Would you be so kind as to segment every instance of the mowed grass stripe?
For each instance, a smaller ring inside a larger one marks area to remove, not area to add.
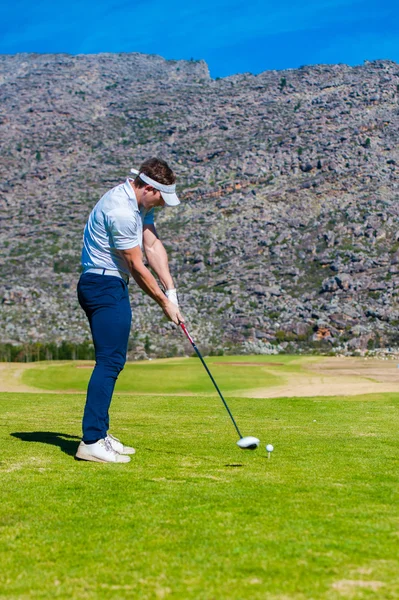
[[[256,452],[243,452],[235,446],[236,434],[219,400],[213,397],[129,396],[117,393],[112,408],[112,431],[138,450],[129,465],[100,465],[74,462],[72,455],[79,441],[84,394],[4,394],[0,395],[1,425],[0,596],[7,598],[122,598],[241,599],[248,596],[257,599],[288,599],[399,598],[399,562],[398,558],[399,518],[397,437],[399,396],[393,393],[346,398],[277,399],[259,400],[232,397],[229,402],[243,432],[261,437],[262,447]],[[268,461],[264,445],[270,441],[276,449]]]
[[[178,360],[163,360],[128,363],[118,378],[116,390],[120,392],[139,393],[214,394],[215,390],[203,366],[197,357]],[[223,393],[230,395],[239,390],[270,387],[282,384],[288,376],[300,372],[302,368],[297,357],[287,356],[283,357],[255,356],[230,356],[228,357],[207,357],[206,361]],[[87,363],[75,361],[62,364],[35,363],[23,372],[22,379],[24,384],[45,390],[85,391],[92,369],[92,363]]]

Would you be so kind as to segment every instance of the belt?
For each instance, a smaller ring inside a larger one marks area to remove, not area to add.
[[[91,273],[95,274],[104,275],[115,276],[121,278],[127,283],[129,282],[129,276],[125,273],[121,271],[117,270],[108,269],[100,268],[89,268],[84,271],[84,275],[86,273]]]

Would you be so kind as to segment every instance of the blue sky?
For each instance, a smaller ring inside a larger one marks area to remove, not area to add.
[[[206,0],[202,2],[147,0],[120,1],[104,0],[74,0],[57,4],[55,0],[7,0],[0,0],[0,54],[12,54],[22,52],[56,53],[140,52],[160,55],[169,59],[204,59],[208,64],[212,78],[243,72],[259,73],[263,70],[293,68],[308,64],[333,63],[362,64],[364,60],[389,59],[399,62],[399,3],[395,0],[304,0],[273,0]]]

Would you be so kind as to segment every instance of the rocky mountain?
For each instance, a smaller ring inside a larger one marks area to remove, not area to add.
[[[76,296],[82,233],[89,211],[105,191],[124,180],[132,167],[153,154],[167,160],[176,171],[182,204],[176,209],[164,209],[157,215],[157,228],[166,246],[189,328],[205,352],[265,352],[307,350],[357,351],[398,345],[399,224],[398,181],[399,149],[399,65],[389,61],[366,62],[363,66],[321,65],[291,70],[237,75],[213,81],[203,61],[167,61],[160,57],[136,54],[58,55],[0,55],[0,135],[1,273],[1,339],[3,343],[64,342],[82,343],[91,337]],[[189,351],[180,333],[164,320],[161,310],[132,283],[131,290],[133,317],[130,356],[171,356]]]

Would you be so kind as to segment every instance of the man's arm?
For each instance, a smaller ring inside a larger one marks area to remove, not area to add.
[[[166,251],[161,241],[158,236],[154,224],[144,225],[143,236],[143,244],[145,253],[149,264],[156,274],[165,290],[173,289],[175,286],[171,275],[169,269],[168,259]]]
[[[144,264],[141,248],[138,245],[133,248],[125,250],[118,250],[123,257],[133,277],[141,289],[149,295],[154,300],[160,305],[167,318],[177,324],[184,321],[178,307],[167,298],[160,288],[154,277]]]

